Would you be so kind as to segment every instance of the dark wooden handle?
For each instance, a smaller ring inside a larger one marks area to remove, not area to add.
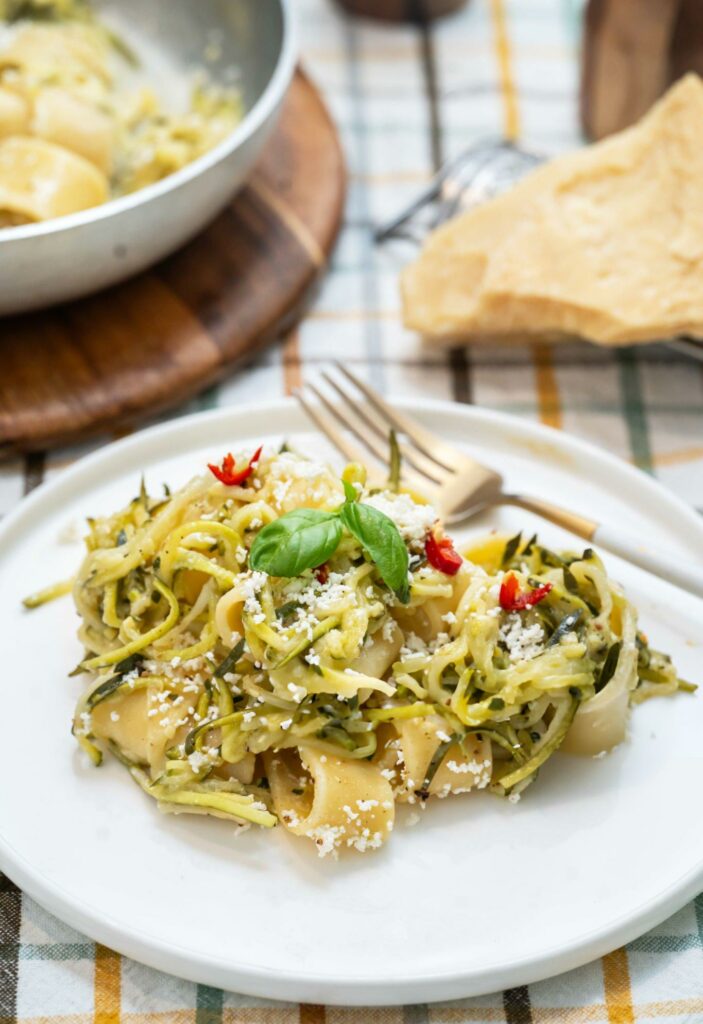
[[[689,71],[694,71],[703,76],[703,5],[700,0],[681,0],[671,48],[671,66],[670,71],[671,79],[674,80]]]
[[[338,4],[352,14],[387,21],[407,21],[424,23],[449,14],[461,9],[466,4],[468,0],[337,0]]]
[[[642,117],[672,82],[688,70],[703,70],[703,5],[700,0],[589,0],[585,21],[582,70],[581,113],[584,131],[590,138],[598,139],[629,126]]]

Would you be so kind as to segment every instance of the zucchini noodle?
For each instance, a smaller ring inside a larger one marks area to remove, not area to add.
[[[346,467],[343,484],[331,469],[284,448],[242,471],[207,472],[160,499],[141,493],[115,515],[89,521],[86,556],[72,584],[89,682],[76,707],[74,737],[96,764],[112,753],[164,812],[214,815],[242,827],[281,825],[315,843],[321,856],[347,847],[362,851],[378,848],[391,834],[397,803],[424,805],[430,798],[482,789],[515,802],[558,750],[594,756],[609,750],[625,738],[630,705],[660,694],[695,688],[679,680],[668,657],[652,649],[637,626],[637,613],[594,551],[555,553],[533,539],[492,534],[459,557],[442,533],[431,507],[399,488],[371,489],[361,466]],[[298,508],[337,514],[347,495],[387,515],[407,549],[409,593],[391,590],[380,567],[348,527],[323,565],[279,578],[252,567],[252,548],[263,529]],[[62,583],[27,600],[34,607],[67,589]]]

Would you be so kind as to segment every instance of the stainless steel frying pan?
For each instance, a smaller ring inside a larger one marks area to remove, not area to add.
[[[96,10],[132,42],[143,58],[145,79],[152,78],[157,88],[170,75],[186,79],[212,49],[216,39],[217,58],[207,64],[213,78],[231,84],[233,74],[242,92],[246,115],[235,131],[213,150],[163,181],[98,207],[55,220],[0,231],[0,315],[37,308],[84,295],[121,280],[149,266],[190,239],[224,207],[247,177],[275,123],[295,67],[291,0],[96,0]]]

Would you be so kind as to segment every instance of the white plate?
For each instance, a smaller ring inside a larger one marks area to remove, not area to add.
[[[83,764],[68,730],[78,683],[65,675],[81,656],[69,599],[26,614],[19,607],[21,594],[71,573],[81,553],[77,546],[58,542],[61,531],[88,514],[109,512],[135,494],[142,470],[154,490],[165,480],[177,485],[230,448],[289,437],[311,452],[327,452],[290,401],[176,420],[105,448],[39,489],[0,529],[0,612],[6,649],[0,691],[5,726],[0,751],[0,866],[19,886],[69,924],[128,956],[190,979],[259,996],[326,1003],[377,1004],[450,999],[530,982],[591,960],[660,922],[703,888],[703,831],[701,824],[703,701],[699,695],[654,700],[634,711],[631,740],[604,760],[556,757],[517,806],[482,793],[431,803],[414,828],[403,813],[390,843],[378,853],[319,860],[312,846],[277,829],[273,833],[251,830],[237,839],[225,821],[161,815],[115,762],[97,770]],[[452,442],[461,443],[505,472],[510,486],[579,508],[681,553],[703,546],[703,528],[695,514],[648,478],[596,449],[547,429],[488,412],[448,404],[412,401],[412,411]],[[683,675],[700,681],[703,604],[609,557],[608,563],[641,607],[641,622],[655,644],[673,653]],[[501,510],[470,529],[475,534],[489,525],[532,530],[536,522],[519,511]],[[565,543],[567,536],[544,524],[540,533],[549,543]]]

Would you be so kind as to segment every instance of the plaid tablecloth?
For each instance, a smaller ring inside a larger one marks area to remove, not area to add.
[[[506,133],[547,154],[578,145],[577,62],[581,8],[580,0],[472,0],[465,11],[427,31],[408,27],[386,27],[347,19],[326,0],[297,0],[305,64],[324,92],[340,128],[350,168],[350,190],[344,230],[325,283],[312,311],[294,334],[251,366],[175,414],[279,395],[293,388],[307,368],[340,353],[383,391],[448,398],[503,410],[579,434],[637,464],[695,506],[703,507],[703,375],[699,366],[658,345],[614,354],[581,344],[427,352],[402,328],[398,314],[397,271],[404,254],[396,246],[379,251],[372,245],[372,228],[412,197],[438,164],[480,137]],[[509,1024],[626,1024],[703,1022],[703,895],[661,927],[592,964],[552,980],[485,997],[444,1004],[383,1009],[340,1009],[266,1002],[187,983],[122,958],[56,921],[0,875],[0,1024],[288,1024],[461,1024],[505,1021]],[[90,444],[0,466],[0,512],[7,512],[27,492],[96,445]]]

